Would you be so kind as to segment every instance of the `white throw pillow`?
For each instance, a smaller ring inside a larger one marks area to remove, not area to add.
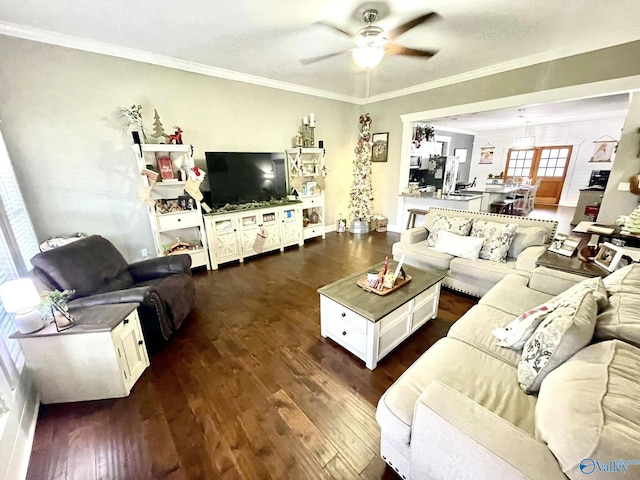
[[[473,218],[453,217],[444,215],[436,214],[433,220],[426,242],[427,246],[434,247],[435,245],[440,231],[445,231],[454,233],[465,236],[468,236],[473,222]]]
[[[453,233],[442,230],[440,230],[434,248],[438,251],[459,257],[474,260],[478,259],[479,254],[484,242],[484,238],[476,238],[458,235]]]
[[[526,342],[545,317],[555,309],[556,305],[549,303],[545,303],[530,310],[517,317],[504,328],[496,328],[491,332],[498,340],[498,345],[516,350],[522,350]]]

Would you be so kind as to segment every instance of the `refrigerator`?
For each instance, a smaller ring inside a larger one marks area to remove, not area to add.
[[[420,183],[420,186],[433,185],[436,190],[441,190],[443,194],[453,193],[456,185],[458,170],[458,158],[453,156],[439,156],[437,157],[421,157],[420,167],[417,172],[414,172],[413,178]]]

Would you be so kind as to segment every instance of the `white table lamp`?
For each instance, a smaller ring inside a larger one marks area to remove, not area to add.
[[[0,298],[4,306],[6,312],[15,314],[14,320],[16,327],[20,333],[31,333],[40,329],[44,326],[41,312],[35,308],[41,300],[35,286],[31,280],[27,279],[18,279],[6,283],[0,286]]]

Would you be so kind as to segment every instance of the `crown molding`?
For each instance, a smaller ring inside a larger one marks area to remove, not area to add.
[[[271,79],[210,66],[203,64],[106,43],[53,32],[0,21],[0,34],[95,53],[151,64],[219,78],[302,94],[355,104],[363,104],[362,99],[329,91]]]
[[[636,33],[635,40],[629,40],[628,35],[612,35],[603,42],[601,38],[585,41],[578,45],[568,46],[550,51],[532,55],[413,86],[365,98],[340,94],[333,92],[215,67],[203,64],[129,48],[16,24],[0,21],[0,34],[95,53],[147,63],[209,76],[230,80],[349,103],[362,106],[369,104],[400,97],[497,74],[520,68],[619,45],[640,39],[640,28]]]
[[[436,119],[453,115],[460,115],[516,107],[538,103],[548,103],[569,100],[575,100],[592,97],[622,93],[628,93],[640,90],[640,74],[635,76],[612,79],[585,84],[575,85],[548,90],[543,90],[466,104],[449,106],[425,111],[416,112],[400,115],[402,123],[423,122],[429,119]]]
[[[629,40],[628,36],[616,35],[611,36],[603,42],[602,39],[584,41],[578,45],[567,46],[557,49],[532,55],[493,65],[417,85],[369,97],[367,104],[404,96],[476,79],[555,60],[586,53],[640,40],[640,29],[634,33],[635,40]]]

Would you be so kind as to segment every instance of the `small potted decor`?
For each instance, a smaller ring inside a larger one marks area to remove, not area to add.
[[[303,219],[303,227],[307,227],[309,225],[310,221],[309,217],[305,215],[304,214],[302,221]]]
[[[42,312],[43,317],[53,317],[57,330],[62,331],[75,325],[73,317],[68,312],[68,300],[75,290],[65,290],[61,292],[57,290],[50,291],[44,291],[40,293],[41,301],[37,308]]]

